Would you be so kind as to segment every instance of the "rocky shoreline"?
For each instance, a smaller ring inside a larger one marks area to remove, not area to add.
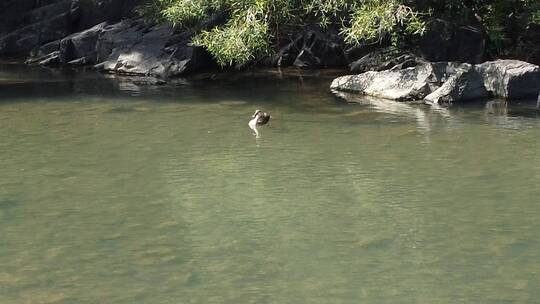
[[[472,21],[468,24],[454,24],[449,21],[433,18],[430,22],[429,31],[421,38],[413,53],[400,53],[385,45],[375,45],[347,48],[335,30],[329,29],[322,30],[315,26],[308,26],[288,37],[276,53],[256,60],[253,66],[278,67],[295,67],[305,69],[348,67],[351,72],[358,75],[340,77],[333,82],[332,89],[350,91],[400,101],[422,100],[432,103],[446,104],[466,100],[493,97],[512,99],[538,96],[540,80],[537,58],[531,57],[532,63],[505,60],[486,62],[485,46],[487,37],[482,26]],[[191,45],[190,40],[198,29],[211,27],[222,22],[223,16],[214,16],[195,29],[181,31],[167,24],[148,23],[132,14],[133,8],[141,1],[135,0],[5,0],[0,6],[0,51],[0,56],[23,58],[27,64],[46,66],[85,66],[94,68],[102,72],[155,78],[156,82],[197,73],[221,70],[205,48]]]

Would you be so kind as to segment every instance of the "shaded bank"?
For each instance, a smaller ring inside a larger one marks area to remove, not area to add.
[[[172,28],[164,24],[147,23],[134,17],[133,8],[144,1],[130,0],[121,1],[103,0],[26,0],[18,1],[8,0],[1,3],[0,26],[0,56],[11,56],[28,59],[28,63],[46,65],[86,65],[117,73],[149,75],[165,78],[219,68],[203,48],[190,46],[190,41],[194,34],[202,29],[211,28],[224,22],[224,16],[211,16],[192,29],[184,30]],[[388,48],[390,41],[383,41],[379,44],[348,47],[338,33],[337,28],[329,27],[323,30],[315,25],[294,28],[278,39],[276,53],[255,60],[252,64],[260,66],[293,66],[303,68],[321,68],[350,66],[353,72],[384,67],[407,51],[428,61],[451,61],[479,63],[491,58],[486,51],[486,45],[490,43],[483,25],[473,18],[463,17],[451,19],[443,15],[435,15],[427,20],[427,33],[404,49]],[[538,63],[533,51],[527,58],[519,58]],[[530,34],[527,38],[533,44],[538,37]]]
[[[490,42],[485,26],[470,14],[451,19],[448,15],[437,13],[427,19],[427,32],[421,37],[409,42],[408,48],[397,49],[384,40],[377,44],[348,47],[339,34],[337,28],[331,26],[323,30],[317,25],[308,25],[290,30],[286,36],[278,39],[276,52],[257,59],[250,65],[254,67],[294,67],[305,69],[334,68],[349,68],[351,72],[361,74],[348,78],[332,88],[359,92],[381,97],[400,100],[425,100],[432,103],[447,104],[458,101],[494,97],[510,98],[536,97],[540,86],[537,67],[530,65],[529,70],[494,67],[490,73],[469,64],[479,64],[490,58],[487,46]],[[194,74],[222,70],[205,48],[191,44],[192,38],[203,29],[210,29],[223,23],[225,16],[218,14],[209,17],[195,27],[188,29],[175,28],[168,24],[148,22],[133,15],[133,8],[142,2],[135,0],[118,1],[106,0],[68,0],[16,1],[8,0],[1,4],[3,14],[0,19],[0,56],[13,56],[29,64],[54,67],[89,67],[103,72],[135,76],[129,80],[136,84],[159,85],[176,78]],[[443,67],[425,75],[424,81],[418,82],[418,72],[427,67]],[[539,38],[531,33],[532,28],[522,36],[533,44]],[[531,76],[504,78],[509,70],[518,76],[524,73]],[[369,82],[385,83],[386,87],[378,87],[373,91]],[[525,59],[538,62],[534,50]],[[406,87],[406,93],[395,95],[395,88]],[[490,82],[497,82],[499,88],[488,88]],[[435,64],[429,62],[449,62]]]

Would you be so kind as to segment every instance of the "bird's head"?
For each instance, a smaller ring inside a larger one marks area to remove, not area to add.
[[[252,116],[252,118],[254,118],[258,116],[261,112],[261,110],[257,109]]]

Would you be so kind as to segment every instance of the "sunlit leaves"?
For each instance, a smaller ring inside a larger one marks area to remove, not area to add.
[[[356,45],[367,42],[380,42],[387,34],[391,34],[398,27],[402,27],[408,34],[422,34],[425,29],[425,24],[419,17],[417,12],[413,11],[410,7],[399,4],[399,2],[394,0],[388,1],[367,1],[353,8],[353,12],[348,26],[345,26],[341,32],[346,42],[352,45]]]
[[[305,22],[309,23],[316,22],[323,28],[332,25],[343,26],[341,33],[347,43],[354,45],[380,39],[397,28],[403,29],[405,33],[414,34],[421,34],[424,29],[424,23],[410,7],[403,5],[397,0],[153,0],[162,17],[177,26],[184,27],[193,25],[214,13],[224,12],[230,17],[225,24],[203,31],[194,37],[193,44],[205,47],[215,58],[220,65],[243,65],[270,50],[273,39],[281,34],[279,29],[294,24],[299,27]]]
[[[203,31],[193,39],[193,44],[203,46],[209,51],[220,65],[223,66],[236,64],[241,65],[245,64],[254,59],[256,55],[263,53],[269,48],[268,41],[268,27],[264,20],[258,19],[253,11],[249,10],[242,15],[231,18],[225,26],[213,28],[211,31]]]

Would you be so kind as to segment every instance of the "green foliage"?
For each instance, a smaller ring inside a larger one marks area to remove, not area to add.
[[[243,65],[270,50],[272,43],[279,40],[280,29],[294,24],[300,26],[306,22],[316,22],[323,28],[333,25],[342,25],[341,34],[347,42],[354,45],[366,42],[379,41],[390,33],[422,34],[424,23],[412,9],[404,5],[398,0],[209,0],[153,0],[152,5],[145,8],[142,12],[151,12],[152,18],[156,18],[154,13],[158,11],[160,17],[180,27],[189,27],[215,13],[226,13],[229,17],[225,24],[200,32],[193,40],[192,44],[203,46],[213,55],[220,65]],[[401,27],[404,31],[393,31]]]
[[[182,26],[188,24],[198,21],[205,17],[209,8],[207,1],[193,0],[178,0],[176,1],[166,1],[171,3],[163,9],[162,13],[165,18],[173,23],[173,24]]]
[[[358,45],[364,42],[380,42],[388,34],[392,35],[392,41],[397,41],[396,35],[401,34],[394,30],[398,27],[403,29],[405,33],[422,35],[425,29],[425,24],[419,17],[417,12],[413,11],[410,7],[400,4],[395,0],[388,1],[366,1],[358,6],[354,6],[349,26],[343,27],[342,34],[346,42],[352,45]]]
[[[527,41],[520,41],[520,37],[525,34],[531,25],[536,24],[540,25],[540,0],[483,0],[485,1],[475,0],[470,8],[481,18],[486,28],[491,41],[491,53],[496,56],[508,57],[526,52],[529,46]]]
[[[531,23],[533,23],[539,25],[540,25],[540,9],[536,10],[538,11],[533,11],[531,15]]]
[[[424,21],[426,15],[432,15],[460,22],[469,22],[475,18],[485,25],[491,42],[492,53],[499,55],[509,54],[526,45],[516,38],[532,25],[540,25],[540,0],[380,0],[148,0],[150,4],[139,7],[139,13],[150,19],[166,20],[178,27],[191,27],[214,14],[224,14],[229,17],[225,23],[199,33],[194,38],[192,43],[206,48],[216,59],[220,65],[243,65],[272,50],[272,45],[279,44],[287,29],[317,22],[323,29],[330,26],[339,27],[341,36],[348,45],[355,45],[391,41],[394,46],[400,47],[401,42],[413,36],[422,35],[427,27]]]
[[[203,31],[193,39],[193,44],[203,46],[209,51],[220,65],[223,66],[236,64],[243,65],[254,59],[257,54],[261,54],[268,50],[268,27],[264,19],[255,17],[257,16],[251,9],[245,13],[230,19],[225,26],[212,28],[210,31]]]

